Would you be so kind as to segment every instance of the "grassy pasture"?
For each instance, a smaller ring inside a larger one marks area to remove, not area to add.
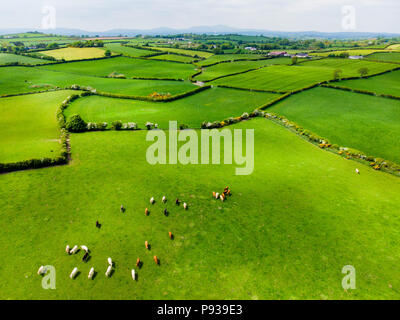
[[[105,48],[115,53],[123,54],[123,55],[131,57],[141,57],[149,55],[154,54],[154,52],[149,50],[146,50],[135,48],[123,46],[119,43],[107,43],[109,44],[105,44]]]
[[[320,52],[316,52],[310,53],[310,55],[324,57],[326,57],[332,54],[336,55],[336,56],[341,54],[342,53],[347,53],[351,56],[359,55],[366,56],[372,54],[376,52],[384,52],[387,50],[369,49],[352,49],[350,50],[340,50],[336,51]]]
[[[70,47],[66,48],[37,52],[39,53],[56,58],[58,60],[63,59],[67,61],[74,60],[87,59],[105,57],[105,50],[101,48],[77,48]]]
[[[386,71],[398,67],[398,65],[387,63],[381,63],[362,61],[355,61],[344,59],[324,59],[320,60],[311,60],[295,66],[276,65],[239,75],[227,77],[211,82],[216,84],[253,89],[259,89],[283,91],[287,91],[294,90],[321,82],[333,79],[333,74],[334,70],[338,69],[342,70],[342,77],[351,77],[358,76],[358,70],[363,67],[367,67],[370,74]]]
[[[269,93],[259,92],[249,92],[232,89],[216,88],[212,88],[182,99],[170,102],[150,102],[121,99],[117,99],[95,96],[85,97],[75,101],[65,110],[65,114],[69,116],[73,114],[80,114],[85,121],[92,122],[106,122],[111,123],[112,121],[119,120],[126,122],[136,122],[142,130],[147,121],[158,123],[160,128],[168,128],[168,120],[176,120],[180,124],[185,124],[192,128],[200,128],[202,121],[221,121],[227,118],[239,116],[244,112],[250,112],[262,105],[278,97],[278,95]]]
[[[191,63],[194,59],[193,57],[189,57],[175,54],[173,54],[167,53],[169,54],[165,54],[149,57],[149,59],[157,60],[174,61],[187,63]]]
[[[385,49],[392,50],[400,50],[400,44],[394,44],[389,46]]]
[[[235,73],[242,72],[249,70],[263,67],[278,64],[291,64],[291,58],[275,58],[273,59],[269,59],[253,61],[241,61],[222,63],[213,66],[205,67],[204,71],[199,75],[195,77],[195,80],[204,81],[210,81],[218,77],[219,77]]]
[[[213,53],[202,51],[188,50],[176,48],[170,48],[162,47],[153,46],[149,47],[149,48],[161,51],[163,51],[178,54],[182,54],[191,56],[195,57],[196,56],[203,58],[208,58],[214,55],[213,54]],[[147,47],[142,47],[145,48]]]
[[[400,147],[398,140],[400,133],[400,101],[366,95],[328,88],[314,88],[314,89],[294,95],[272,106],[268,110],[282,115],[317,134],[340,146],[355,148],[369,155],[382,158],[400,163]]]
[[[353,172],[357,164],[315,147],[281,127],[265,119],[256,119],[236,125],[230,129],[255,129],[255,162],[253,175],[247,176],[234,175],[234,165],[149,165],[145,159],[146,149],[151,143],[145,141],[146,132],[116,132],[75,134],[71,136],[73,161],[72,165],[0,175],[0,242],[2,246],[0,271],[14,276],[0,277],[0,299],[385,299],[397,299],[400,281],[397,275],[400,246],[398,239],[400,223],[398,195],[400,191],[400,179],[363,166],[360,176]],[[42,290],[40,277],[35,274],[39,265],[53,264],[57,273],[56,290]],[[341,286],[343,275],[341,271],[344,265],[354,265],[357,271],[357,290],[344,291]],[[86,264],[81,262],[82,252],[72,257],[65,253],[65,245],[85,244],[90,248],[92,258]],[[211,191],[220,189],[229,184],[233,195],[224,203],[211,199]],[[138,274],[138,281],[133,282],[130,273],[138,256],[144,263]],[[111,278],[106,278],[107,257],[112,257],[116,264],[115,271]],[[189,203],[188,212],[171,202],[177,197]],[[74,281],[67,277],[75,266],[82,272]],[[86,278],[92,265],[98,273],[92,282]],[[151,261],[154,254],[160,258],[161,263],[158,267]],[[149,208],[150,196],[155,196],[157,203]],[[164,207],[169,208],[170,214],[167,218],[161,213]],[[151,252],[145,251],[144,240],[151,244]],[[163,206],[160,201],[163,194],[170,200]],[[118,209],[122,202],[127,209],[123,215]],[[97,219],[103,225],[99,231],[94,225]],[[145,206],[152,211],[148,217],[144,215]],[[176,236],[172,242],[168,237],[169,230]]]
[[[24,64],[29,64],[33,65],[40,64],[48,63],[52,63],[52,61],[47,60],[43,59],[39,59],[26,56],[4,53],[0,53],[0,65],[4,65],[8,63],[12,63],[16,62]]]
[[[400,62],[400,52],[387,52],[383,53],[375,53],[368,56],[368,59],[377,60],[388,62]]]
[[[202,66],[225,61],[233,61],[241,59],[251,60],[255,60],[264,58],[266,57],[265,55],[255,54],[222,54],[218,55],[214,55],[204,60],[202,60],[196,63],[197,65]]]
[[[50,93],[43,93],[14,97],[4,98],[0,98],[0,163],[14,162],[33,158],[38,159],[46,157],[54,158],[60,154],[60,145],[59,140],[60,132],[56,118],[56,110],[65,98],[72,94],[72,91],[59,91]]]
[[[341,81],[334,84],[341,86],[350,87],[350,88],[366,90],[372,92],[380,94],[388,94],[396,96],[400,96],[400,70],[378,75],[367,79],[347,80]]]
[[[296,66],[276,65],[249,72],[244,74],[236,75],[218,79],[212,82],[212,84],[221,85],[226,85],[236,87],[252,89],[272,90],[281,91],[287,91],[294,90],[320,82],[330,78],[331,72],[323,69],[321,70],[317,68],[308,68],[303,64]]]
[[[145,59],[139,59],[124,57],[116,57],[118,58],[102,59],[103,60],[74,62],[63,64],[58,64],[50,67],[44,66],[41,68],[48,70],[59,71],[84,75],[99,76],[107,76],[114,72],[117,72],[126,76],[127,77],[162,78],[181,79],[186,79],[195,72],[194,66],[187,64],[181,64],[165,61],[160,61]]]
[[[198,88],[189,82],[176,81],[150,80],[116,79],[95,77],[61,72],[51,71],[39,68],[15,67],[5,67],[0,70],[0,87],[0,95],[5,94],[14,94],[19,93],[40,91],[49,89],[57,86],[63,88],[76,84],[83,86],[89,86],[99,91],[117,94],[140,96],[147,96],[155,92],[169,93],[174,95]]]
[[[326,58],[328,59],[312,60],[303,63],[303,65],[309,67],[314,67],[329,70],[333,73],[333,71],[338,69],[342,70],[342,77],[350,77],[359,76],[358,70],[365,67],[369,70],[368,74],[370,75],[382,72],[393,69],[399,67],[399,65],[387,63],[382,63],[374,62],[363,60],[358,60],[344,59]]]

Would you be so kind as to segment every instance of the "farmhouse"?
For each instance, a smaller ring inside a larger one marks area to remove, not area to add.
[[[255,51],[258,49],[254,47],[246,47],[243,49],[251,51]]]

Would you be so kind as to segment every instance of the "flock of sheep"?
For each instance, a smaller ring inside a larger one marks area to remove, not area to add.
[[[107,258],[108,266],[104,276],[110,277],[112,272],[113,264],[111,257]],[[69,245],[67,245],[65,251],[70,255],[76,254],[80,250],[77,244],[71,249]],[[80,248],[85,252],[82,261],[84,262],[88,261],[89,255],[89,250],[87,246],[81,244]],[[45,267],[41,266],[36,273],[39,275],[45,275],[47,271]],[[79,271],[76,266],[72,271],[69,277],[72,279],[76,277]],[[92,279],[95,273],[93,266],[88,273],[88,279]],[[133,280],[136,280],[136,273],[135,269],[131,269],[131,275]],[[136,262],[136,266],[140,269],[142,263],[139,257]],[[157,266],[159,264],[159,258],[155,255],[153,259]],[[172,232],[169,232],[168,234],[171,241],[174,237]],[[145,244],[146,249],[150,250],[150,246],[147,240]],[[155,202],[155,200],[152,196],[149,203],[153,205]],[[186,211],[188,208],[187,202],[184,202],[183,207]],[[175,204],[180,206],[180,200],[176,198]],[[125,209],[123,205],[121,205],[120,210],[121,212],[125,212]],[[166,203],[167,199],[164,195],[161,202]],[[149,215],[149,211],[147,207],[145,210],[145,216]],[[164,213],[167,217],[168,213],[167,209],[164,209]],[[96,227],[100,227],[99,221],[96,221]]]

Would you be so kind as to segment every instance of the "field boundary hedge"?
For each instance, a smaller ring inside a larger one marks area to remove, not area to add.
[[[34,64],[16,62],[12,62],[5,64],[0,65],[0,67],[20,66],[23,67],[36,67],[50,65],[62,64],[69,63],[78,62],[93,61],[97,60],[110,59],[120,57],[123,55],[119,54],[114,56],[106,57],[90,58],[86,59],[66,60],[65,61],[59,60],[48,60],[49,62],[48,63]],[[31,58],[40,59],[40,58],[31,57]]]
[[[246,73],[253,71],[255,71],[266,67],[268,66],[263,66],[255,68],[254,68],[243,71],[238,72],[225,75],[220,76],[207,80],[197,80],[205,83],[217,80],[223,78],[227,77],[232,76],[238,75]],[[192,78],[193,78],[199,75],[198,73],[197,75],[193,75]],[[202,69],[200,73],[203,73],[203,71]]]
[[[118,94],[99,91],[90,88],[77,85],[73,85],[70,87],[65,88],[65,90],[75,90],[84,91],[87,93],[84,95],[95,95],[107,97],[111,98],[126,99],[154,102],[168,102],[177,100],[196,94],[200,92],[211,88],[211,85],[202,86],[179,94],[168,96],[161,98],[154,98],[150,96],[138,96]]]
[[[65,117],[63,112],[68,105],[72,102],[85,94],[84,92],[80,94],[75,94],[68,97],[64,100],[58,108],[56,112],[56,116],[58,124],[60,129],[61,135],[60,134],[61,151],[59,155],[53,158],[48,158],[48,157],[37,159],[32,159],[24,160],[16,162],[8,163],[0,163],[0,174],[16,171],[26,170],[31,169],[37,169],[46,167],[50,167],[60,165],[68,164],[71,159],[70,150],[69,138],[69,134],[65,128]],[[65,90],[64,88],[59,90]]]
[[[351,148],[340,146],[336,144],[332,144],[326,139],[310,131],[305,129],[294,122],[290,121],[285,117],[274,113],[265,113],[265,118],[285,127],[301,137],[305,140],[321,148],[341,156],[348,160],[350,159],[358,161],[365,165],[368,165],[374,169],[383,171],[392,174],[396,176],[400,176],[400,165],[394,162],[373,156],[369,156],[358,150]]]
[[[358,89],[344,86],[340,86],[331,84],[321,84],[322,87],[324,87],[336,89],[350,92],[364,94],[380,97],[398,100],[400,100],[400,96],[396,96],[388,94],[378,94],[378,93],[362,89]]]

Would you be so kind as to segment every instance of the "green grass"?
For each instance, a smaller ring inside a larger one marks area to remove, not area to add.
[[[292,121],[340,146],[355,148],[369,155],[382,158],[400,163],[400,147],[398,141],[400,134],[400,101],[388,99],[327,88],[317,88],[291,96],[268,109],[268,111],[283,115]]]
[[[218,55],[214,55],[204,60],[202,60],[195,64],[202,66],[225,61],[233,61],[241,59],[253,60],[265,58],[266,57],[265,55],[255,54],[222,54]]]
[[[135,48],[123,46],[122,47],[120,43],[107,43],[109,44],[105,44],[105,48],[111,50],[112,52],[122,54],[126,56],[133,57],[141,57],[149,55],[154,54],[154,52],[149,50],[146,50]]]
[[[85,121],[92,122],[106,122],[111,123],[112,121],[119,120],[126,122],[136,122],[142,130],[147,121],[158,123],[160,128],[168,128],[168,120],[177,120],[179,124],[185,124],[193,128],[200,128],[202,121],[221,121],[227,118],[239,116],[244,112],[250,112],[262,105],[278,97],[279,95],[261,92],[249,92],[231,89],[217,88],[212,88],[186,98],[170,102],[150,102],[108,98],[96,96],[85,97],[75,101],[64,111],[66,115],[80,114]]]
[[[0,282],[0,299],[397,299],[400,282],[396,272],[400,256],[399,233],[400,224],[398,195],[400,191],[400,179],[362,166],[360,176],[353,171],[358,164],[317,148],[281,127],[265,119],[256,119],[231,127],[237,129],[255,128],[255,170],[251,176],[235,176],[233,165],[149,165],[144,157],[150,142],[145,141],[146,132],[118,132],[75,134],[71,136],[73,159],[72,165],[0,175],[0,221],[2,249],[0,271],[4,276]],[[36,275],[38,266],[52,264],[56,269],[56,290],[42,290],[40,277]],[[345,264],[356,267],[357,289],[345,291],[341,288],[342,268]],[[69,257],[65,252],[65,245],[88,245],[92,259],[86,264],[81,262],[82,253]],[[211,199],[211,191],[221,189],[229,184],[233,195],[224,203]],[[130,273],[138,256],[144,263],[142,269],[138,270],[138,281],[133,283]],[[106,278],[107,257],[112,257],[116,264],[115,272],[111,278]],[[177,197],[189,203],[188,212],[171,203]],[[160,198],[167,195],[170,215],[165,218]],[[87,273],[92,266],[99,272],[94,280],[87,280]],[[74,266],[82,272],[74,281],[68,278]],[[153,255],[160,257],[161,265],[156,267],[152,260]],[[150,208],[148,201],[152,195],[158,202]],[[153,246],[148,253],[144,247],[145,239]],[[124,215],[118,211],[122,202],[126,208]],[[103,225],[99,231],[94,225],[97,219]],[[169,240],[168,231],[174,232],[175,240]],[[149,216],[144,215],[145,206],[152,210]]]
[[[329,55],[333,54],[337,56],[341,54],[342,53],[347,53],[351,56],[359,55],[366,56],[372,54],[376,52],[386,52],[382,50],[372,49],[352,49],[350,50],[342,50],[334,51],[322,52],[318,52],[310,53],[310,55],[325,57],[329,56]]]
[[[298,89],[325,81],[333,79],[334,70],[341,69],[342,71],[341,77],[350,77],[359,76],[358,70],[363,67],[367,67],[370,75],[392,69],[398,67],[398,65],[387,63],[381,63],[362,61],[355,61],[344,59],[323,59],[319,60],[309,61],[293,66],[277,65],[249,72],[244,74],[231,76],[213,81],[216,84],[226,85],[245,88],[285,91],[289,91]]]
[[[38,159],[46,157],[53,158],[59,155],[61,146],[59,140],[60,132],[56,118],[56,110],[65,98],[72,94],[72,91],[57,91],[59,92],[45,93],[6,98],[0,98],[0,163],[14,162],[33,158]]]
[[[3,67],[0,76],[0,95],[7,94],[12,94],[47,90],[56,86],[64,88],[76,84],[83,86],[89,86],[103,92],[137,96],[147,96],[154,92],[162,92],[174,95],[198,88],[189,82],[176,81],[148,80],[116,79],[104,78],[46,70],[39,68],[15,67]]]
[[[37,53],[39,53],[56,58],[58,60],[64,59],[65,61],[73,60],[88,59],[104,57],[105,55],[105,50],[101,48],[79,48],[67,47],[69,48],[63,48],[54,50],[42,51]]]
[[[246,71],[248,70],[260,68],[266,66],[277,64],[288,64],[292,61],[288,58],[278,58],[276,59],[271,59],[252,61],[242,61],[222,63],[208,67],[205,67],[204,71],[199,75],[195,77],[195,80],[202,81],[210,81],[216,78],[227,75]]]
[[[400,62],[400,52],[387,52],[385,53],[375,53],[368,56],[367,58],[373,60],[378,60],[388,62]]]
[[[374,62],[363,60],[340,59],[328,58],[327,59],[313,60],[308,61],[303,63],[304,66],[310,67],[314,67],[329,70],[332,72],[338,69],[342,70],[342,77],[350,77],[359,76],[358,70],[361,68],[366,68],[369,70],[368,74],[370,75],[400,67],[396,64]]]
[[[26,56],[4,53],[0,53],[0,65],[4,65],[8,63],[12,63],[16,62],[24,64],[29,64],[33,65],[40,64],[48,63],[52,63],[53,62],[47,60],[34,58]]]
[[[151,46],[149,48],[172,53],[188,55],[189,56],[197,56],[203,58],[208,58],[214,55],[213,54],[213,53],[202,51],[192,50],[188,50],[176,48],[167,48],[163,47]],[[145,48],[147,47],[142,47]]]
[[[116,58],[105,59],[93,61],[74,62],[63,64],[59,64],[51,66],[40,67],[47,70],[60,71],[69,73],[73,73],[85,75],[100,76],[107,76],[114,72],[120,73],[128,77],[136,77],[182,79],[186,79],[195,72],[193,65],[185,64],[181,64],[165,61],[159,61],[144,59],[137,59],[125,57],[118,57]]]
[[[341,81],[334,84],[336,85],[350,87],[350,88],[366,90],[380,94],[388,94],[400,97],[400,70],[391,72],[376,76],[365,79],[349,80]]]
[[[149,59],[157,60],[174,61],[187,63],[191,63],[194,59],[191,57],[184,56],[175,54],[171,54],[167,53],[169,54],[164,54],[150,57]]]

